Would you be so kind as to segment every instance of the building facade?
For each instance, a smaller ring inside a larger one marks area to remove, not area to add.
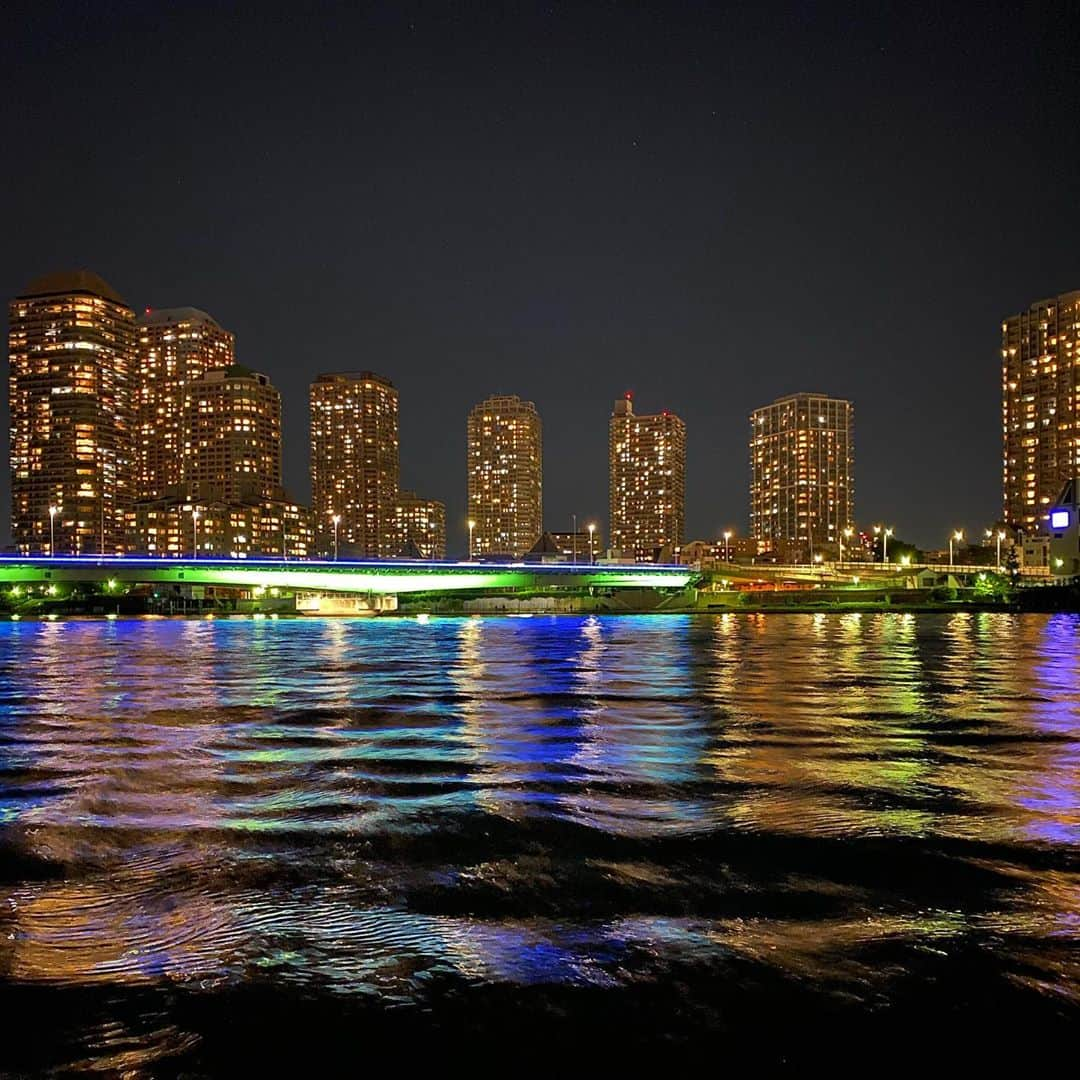
[[[808,560],[815,554],[838,552],[842,532],[854,522],[853,439],[853,403],[819,394],[800,393],[783,397],[750,414],[751,489],[750,494],[750,535],[767,549],[795,548]]]
[[[604,556],[605,551],[602,532],[596,527],[590,532],[587,528],[574,531],[549,530],[546,534],[566,561],[572,563],[587,564]]]
[[[534,403],[511,395],[489,397],[470,410],[467,422],[467,504],[470,527],[470,557],[506,556],[521,557],[530,550],[542,532],[542,424]]]
[[[309,558],[313,556],[314,538],[310,510],[286,499],[250,499],[231,503],[193,499],[169,494],[158,499],[138,501],[127,516],[131,550],[139,554],[158,557],[184,558],[201,557],[234,558],[261,557]]]
[[[1051,505],[1065,484],[1080,471],[1080,290],[1033,303],[1026,312],[1006,318],[1002,324],[1003,520],[1026,533],[1047,531]]]
[[[110,286],[89,271],[72,271],[42,277],[11,302],[9,312],[9,356],[10,460],[12,495],[12,532],[17,551],[28,554],[57,554],[118,553],[124,550],[125,517],[133,495],[133,432],[132,385],[135,360],[135,313]]]
[[[324,555],[334,548],[334,517],[338,517],[338,543],[343,554],[366,558],[393,557],[400,548],[397,507],[399,476],[398,392],[391,381],[370,371],[320,374],[310,388],[311,481],[317,547]]]
[[[184,486],[189,497],[212,502],[235,503],[251,499],[272,499],[281,497],[281,402],[279,393],[266,376],[238,364],[225,369],[210,371],[190,383],[185,393],[182,474]]]
[[[635,415],[631,394],[617,400],[609,423],[609,528],[611,549],[624,557],[643,562],[656,560],[658,553],[683,544],[685,526],[686,427],[679,417],[667,411],[651,415]]]
[[[1080,475],[1068,479],[1053,501],[1049,514],[1047,562],[1052,575],[1069,577],[1080,580]]]
[[[422,498],[412,491],[402,490],[398,495],[396,506],[396,516],[398,536],[398,548],[396,555],[440,560],[446,558],[446,522],[445,505],[439,500]]]
[[[136,319],[138,340],[134,399],[136,456],[135,469],[135,499],[156,499],[171,491],[178,491],[183,481],[185,403],[189,386],[210,371],[227,369],[235,363],[235,336],[222,328],[206,313],[193,308],[148,310]]]

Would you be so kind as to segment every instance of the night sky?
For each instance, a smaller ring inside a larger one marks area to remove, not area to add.
[[[0,23],[0,115],[4,152],[0,292],[10,298],[43,272],[83,266],[98,272],[135,307],[199,306],[238,335],[238,360],[269,375],[285,398],[286,482],[298,498],[308,498],[307,385],[318,371],[371,368],[392,378],[401,392],[401,484],[446,501],[451,551],[465,549],[465,413],[488,393],[516,393],[536,402],[545,425],[545,526],[607,519],[607,421],[614,398],[632,389],[640,412],[672,409],[688,423],[688,539],[747,527],[749,410],[789,391],[815,390],[855,400],[856,510],[861,525],[883,519],[923,546],[943,546],[950,526],[980,531],[1000,514],[999,320],[1039,298],[1080,287],[1080,20],[1077,6],[835,5],[441,4],[292,5],[277,15],[273,4],[6,3]]]

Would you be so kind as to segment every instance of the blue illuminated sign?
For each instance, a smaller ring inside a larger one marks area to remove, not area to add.
[[[1068,529],[1070,521],[1070,514],[1068,510],[1053,510],[1051,513],[1051,527],[1054,529]]]

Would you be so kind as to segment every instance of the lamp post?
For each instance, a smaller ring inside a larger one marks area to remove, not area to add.
[[[962,530],[955,530],[950,534],[949,541],[949,566],[954,567],[954,541],[958,543],[962,540],[964,535]]]
[[[334,529],[334,561],[338,561],[338,552],[339,524],[342,517],[338,514],[334,514],[332,517],[332,521]]]
[[[887,544],[888,538],[893,534],[893,527],[885,527],[881,525],[877,525],[873,526],[874,535],[882,535],[883,541],[882,563],[885,564],[888,562],[887,557]]]
[[[723,537],[725,542],[724,557],[726,562],[730,563],[731,556],[730,551],[730,540],[732,536],[732,530],[725,530],[723,533]]]
[[[595,523],[591,523],[587,526],[589,535],[589,559],[590,565],[594,565],[594,535],[596,527]]]
[[[1002,567],[1001,558],[1001,546],[1002,542],[1005,538],[1006,534],[1003,530],[997,530],[996,533],[990,529],[985,529],[985,535],[987,539],[996,538],[996,568],[1000,571]]]
[[[853,527],[845,527],[842,531],[839,537],[839,560],[841,567],[844,562],[844,537],[850,538],[853,534]]]
[[[473,539],[475,524],[476,524],[475,520],[470,518],[468,521],[469,538],[468,547],[468,556],[470,562],[473,558]]]
[[[193,527],[193,559],[197,559],[198,555],[198,523],[200,515],[199,511],[193,507],[192,511]]]
[[[572,545],[572,565],[576,563],[577,518],[577,514],[571,514],[571,523],[572,527],[571,531]]]
[[[50,505],[48,509],[50,521],[50,557],[55,557],[55,517],[60,508],[54,505]]]

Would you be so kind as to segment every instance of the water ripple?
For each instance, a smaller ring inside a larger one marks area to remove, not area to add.
[[[58,1008],[53,1051],[14,1041],[0,1052],[17,1069],[236,1071],[218,1001],[242,1032],[259,1012],[305,1008],[330,1042],[348,1042],[347,1030],[496,1040],[537,1024],[554,1038],[617,1014],[634,1017],[632,1039],[755,1038],[755,1018],[780,1005],[820,1027],[930,1022],[946,996],[953,1016],[982,1016],[1000,1000],[1029,1023],[1076,1023],[1080,986],[1080,620],[1072,616],[880,615],[378,620],[0,622],[0,1004],[13,1018]],[[769,1034],[786,1061],[799,1043]]]

